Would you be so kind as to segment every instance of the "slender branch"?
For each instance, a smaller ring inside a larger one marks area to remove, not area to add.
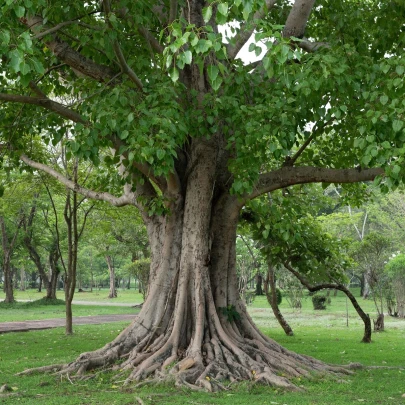
[[[239,235],[239,236],[242,240],[247,248],[251,257],[252,257],[253,262],[256,269],[259,268],[256,258],[250,246],[247,242],[243,236],[244,235]]]
[[[46,97],[33,97],[20,95],[8,94],[0,93],[0,101],[13,102],[34,105],[45,108],[58,114],[59,115],[72,121],[88,125],[88,122],[81,117],[81,115],[57,102],[54,101]]]
[[[359,168],[343,169],[323,168],[307,166],[294,167],[286,166],[268,173],[261,174],[255,189],[251,194],[243,197],[244,201],[254,198],[262,194],[293,185],[319,182],[330,183],[352,183],[364,181],[372,181],[378,176],[383,176],[385,171],[381,168],[377,168],[363,169]]]
[[[288,160],[288,164],[290,165],[294,165],[297,160],[308,146],[314,138],[318,135],[324,130],[326,126],[333,122],[334,118],[332,118],[327,121],[323,123],[320,125],[317,124],[315,128],[312,132],[312,133],[303,144],[295,154]]]
[[[143,89],[143,84],[135,73],[127,63],[120,46],[118,40],[113,40],[113,48],[116,56],[118,60],[122,71],[127,74],[131,81],[142,91]],[[110,4],[109,0],[103,0],[103,6],[105,14],[107,18],[107,23],[110,29],[113,29],[113,25],[109,22],[108,17],[111,12]]]
[[[52,168],[46,165],[32,160],[25,155],[21,155],[20,158],[24,163],[31,167],[35,169],[40,170],[46,173],[57,180],[68,188],[89,198],[101,201],[105,201],[109,203],[114,206],[120,207],[126,205],[133,205],[134,201],[133,194],[125,194],[119,197],[117,197],[109,193],[105,192],[98,192],[83,187],[71,180],[66,177]]]
[[[154,175],[152,166],[146,163],[140,163],[133,160],[132,164],[134,168],[135,168],[147,178],[154,182],[163,192],[166,189],[167,185],[165,178],[162,176],[156,176]],[[112,137],[113,146],[112,150],[113,152],[121,150],[125,147],[125,143],[117,136]],[[121,164],[120,173],[123,177],[126,173],[127,174],[123,164],[122,166]],[[128,156],[127,152],[124,150],[121,155],[125,158],[129,157]]]
[[[98,11],[93,11],[77,17],[69,21],[65,21],[60,23],[53,27],[34,36],[34,39],[40,39],[49,34],[52,34],[56,32],[62,28],[66,26],[71,25],[77,22],[81,19],[90,15],[95,14],[100,12]]]
[[[72,21],[67,21],[60,23],[53,27],[45,31],[41,32],[37,34],[32,38],[36,39],[41,39],[47,35],[49,35],[55,33],[65,26],[71,25],[77,22],[76,20],[70,20]]]
[[[153,49],[160,54],[162,54],[164,49],[164,48],[159,42],[151,33],[149,30],[142,26],[138,27],[138,31],[148,42],[152,49]]]
[[[230,60],[234,60],[241,49],[250,38],[257,26],[257,23],[253,22],[248,24],[243,24],[240,29],[234,40],[232,41],[233,45],[229,44],[227,47],[227,53]],[[278,0],[266,0],[265,6],[254,14],[253,21],[258,21],[264,17],[268,12],[275,4]]]
[[[307,52],[312,53],[317,51],[322,48],[329,48],[330,44],[326,42],[312,42],[305,38],[303,38],[303,39],[299,41],[295,41],[294,44]]]

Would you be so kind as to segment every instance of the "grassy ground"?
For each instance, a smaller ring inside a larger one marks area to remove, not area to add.
[[[332,298],[332,305],[325,311],[313,311],[306,303],[300,312],[294,312],[284,307],[283,311],[293,327],[296,336],[286,337],[275,322],[264,300],[260,296],[249,310],[263,331],[289,349],[316,357],[330,363],[343,364],[358,362],[373,366],[396,366],[404,368],[388,369],[367,369],[359,371],[352,375],[333,379],[320,375],[310,381],[305,379],[295,382],[306,390],[299,393],[284,392],[267,387],[257,387],[248,382],[225,392],[212,394],[191,392],[187,390],[177,390],[170,386],[136,389],[130,386],[124,388],[120,382],[112,383],[108,374],[91,381],[77,382],[46,375],[19,377],[13,375],[26,368],[71,361],[80,353],[98,348],[113,338],[125,327],[126,323],[103,325],[77,326],[75,336],[65,337],[63,328],[25,333],[12,333],[0,335],[0,385],[6,383],[14,388],[16,396],[0,398],[0,404],[112,404],[137,404],[137,396],[147,405],[176,405],[183,404],[206,405],[240,405],[253,402],[260,405],[302,405],[390,404],[405,404],[405,386],[403,382],[405,374],[405,321],[386,318],[387,332],[372,335],[374,342],[370,345],[359,343],[362,335],[362,325],[354,314],[349,313],[349,327],[346,326],[346,310],[344,297]],[[4,312],[0,307],[0,315]]]
[[[55,318],[65,318],[65,305],[43,305],[39,306],[34,303],[17,303],[13,304],[8,304],[0,303],[0,322],[8,322],[36,320]],[[120,306],[116,307],[95,305],[72,305],[74,316],[111,315],[109,314],[136,314],[140,310],[130,307]]]
[[[118,297],[113,299],[108,298],[109,289],[93,289],[93,292],[88,291],[84,292],[76,292],[73,300],[81,301],[120,304],[138,304],[143,302],[142,294],[138,293],[138,291],[134,289],[126,290],[128,289],[118,289]],[[28,289],[25,291],[15,291],[15,298],[17,301],[22,300],[35,300],[39,299],[45,295],[45,292],[39,292],[34,289]],[[62,290],[58,290],[56,295],[58,299],[64,299],[64,293]],[[0,301],[4,300],[5,296],[4,292],[0,289]]]

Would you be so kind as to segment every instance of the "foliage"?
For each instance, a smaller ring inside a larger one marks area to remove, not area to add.
[[[126,266],[127,271],[138,279],[141,284],[143,299],[145,300],[147,293],[148,284],[149,278],[149,273],[151,262],[149,258],[142,259],[136,260]]]
[[[230,323],[238,321],[241,319],[241,315],[240,314],[236,309],[234,305],[228,305],[227,307],[219,308],[220,309],[222,313]]]
[[[384,272],[385,263],[387,262],[392,250],[392,243],[387,237],[376,232],[371,232],[360,242],[356,242],[351,245],[351,254],[356,262],[358,267],[362,269],[366,276],[367,281],[372,291],[375,304],[380,313],[383,313],[383,304],[384,298],[389,292],[391,287],[390,282],[387,276]]]
[[[385,267],[385,271],[388,275],[392,281],[392,289],[395,299],[391,295],[390,300],[391,308],[394,307],[395,309],[391,309],[390,314],[396,316],[405,317],[405,254],[398,254],[391,258],[388,262]],[[396,309],[394,306],[396,303]]]

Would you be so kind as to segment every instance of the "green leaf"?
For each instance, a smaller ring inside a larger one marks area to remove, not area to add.
[[[203,8],[202,13],[203,19],[205,23],[208,23],[212,16],[212,8],[213,7],[209,6],[205,8]]]
[[[159,160],[163,160],[163,158],[164,158],[166,154],[165,150],[161,149],[158,149],[157,152],[157,156]]]
[[[399,132],[402,129],[403,125],[403,121],[398,120],[394,120],[392,124],[392,127],[395,132]]]
[[[207,68],[207,72],[210,80],[211,82],[215,81],[218,75],[219,71],[218,67],[215,65],[209,65]]]
[[[126,130],[125,130],[121,132],[119,136],[119,138],[123,140],[127,138],[129,136],[129,132]]]
[[[14,11],[17,17],[19,18],[23,17],[25,12],[25,8],[22,6],[18,6],[14,8]]]
[[[34,68],[37,73],[42,74],[46,71],[45,70],[41,62],[36,59],[32,59],[31,61]]]
[[[170,70],[169,74],[173,82],[177,82],[177,81],[179,77],[179,72],[177,68],[175,67],[174,67]]]
[[[0,43],[3,45],[8,45],[10,40],[10,35],[9,31],[5,30],[1,30],[3,31],[0,31]]]
[[[396,174],[397,174],[401,171],[401,167],[398,165],[394,165],[392,168],[392,172]]]
[[[229,3],[226,2],[218,4],[218,9],[217,7],[218,12],[224,16],[227,16],[228,14],[228,4]]]
[[[187,64],[191,64],[192,60],[192,52],[188,50],[183,53],[184,57],[184,62]]]
[[[385,105],[385,103],[386,105],[389,99],[388,96],[384,95],[380,97],[380,100],[381,104]]]
[[[400,76],[402,76],[403,75],[405,70],[404,66],[398,65],[396,68],[396,73]]]

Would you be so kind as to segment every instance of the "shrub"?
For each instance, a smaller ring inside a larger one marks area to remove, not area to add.
[[[327,297],[324,295],[320,294],[316,294],[312,296],[312,298],[313,306],[315,310],[324,310],[326,309]]]

